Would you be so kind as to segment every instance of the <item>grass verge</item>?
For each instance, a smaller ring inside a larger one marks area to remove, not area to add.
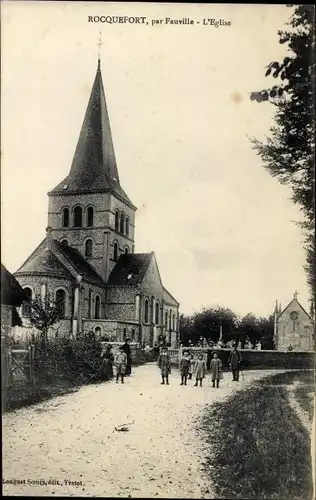
[[[209,446],[209,452],[204,468],[211,478],[216,498],[237,499],[241,498],[278,500],[288,498],[292,500],[309,500],[312,495],[310,437],[289,405],[286,388],[281,386],[283,382],[292,384],[293,376],[286,373],[276,375],[257,382],[247,390],[239,392],[230,399],[207,408],[201,423],[201,429]]]

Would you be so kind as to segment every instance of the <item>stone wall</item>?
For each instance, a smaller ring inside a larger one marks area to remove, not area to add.
[[[242,361],[243,369],[249,369],[253,370],[258,369],[280,368],[295,369],[312,369],[314,366],[314,360],[315,352],[282,352],[274,350],[241,350]],[[196,359],[201,351],[206,356],[216,352],[223,363],[223,368],[227,370],[229,369],[228,364],[230,349],[212,350],[205,348],[193,348],[189,349],[193,354]],[[187,349],[185,346],[183,349]]]

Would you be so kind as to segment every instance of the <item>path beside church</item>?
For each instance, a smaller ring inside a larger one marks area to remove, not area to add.
[[[245,373],[245,380],[238,384],[232,382],[230,374],[224,374],[220,389],[211,389],[209,375],[204,382],[204,388],[193,387],[193,381],[188,382],[189,386],[180,386],[178,370],[173,370],[169,386],[160,385],[160,375],[157,366],[150,364],[133,369],[133,377],[127,377],[124,385],[111,382],[83,387],[76,393],[67,395],[4,415],[3,420],[3,479],[38,480],[59,480],[61,485],[3,485],[3,494],[8,495],[44,495],[129,497],[155,497],[210,498],[212,492],[204,493],[210,487],[202,476],[199,465],[203,460],[203,444],[195,423],[205,405],[226,397],[249,384],[254,379],[285,370],[251,371]],[[114,426],[134,422],[127,432],[116,432]],[[67,481],[82,483],[77,485],[66,483]]]

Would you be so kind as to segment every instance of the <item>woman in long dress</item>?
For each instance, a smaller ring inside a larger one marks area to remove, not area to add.
[[[114,356],[112,352],[112,346],[108,344],[106,351],[103,355],[102,357],[101,370],[101,376],[102,380],[110,380],[113,376],[113,368]]]
[[[200,382],[200,386],[202,387],[202,381],[205,376],[206,369],[206,365],[203,354],[202,353],[199,355],[199,359],[196,361],[195,365],[195,369],[196,383],[193,385],[198,386],[198,382]]]
[[[125,342],[122,347],[122,349],[125,353],[127,357],[127,362],[126,366],[125,375],[129,376],[131,373],[131,368],[132,362],[130,345],[130,339],[128,338],[126,338]]]

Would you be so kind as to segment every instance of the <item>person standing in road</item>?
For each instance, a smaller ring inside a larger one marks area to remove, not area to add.
[[[117,384],[120,376],[121,378],[121,383],[124,383],[124,378],[126,370],[127,360],[127,356],[125,352],[124,351],[123,346],[121,346],[115,358],[116,372],[116,382]]]
[[[194,385],[194,386],[198,386],[198,382],[200,382],[200,386],[202,387],[202,381],[205,376],[206,370],[206,365],[203,354],[201,353],[199,356],[198,360],[195,363],[195,370],[196,382]]]
[[[161,352],[158,358],[158,367],[160,368],[161,372],[162,380],[161,384],[164,385],[166,379],[166,385],[169,385],[169,373],[171,373],[171,367],[170,356],[168,352],[167,347],[162,347]]]
[[[181,385],[187,385],[187,379],[188,377],[190,364],[191,360],[190,356],[189,351],[185,350],[184,352],[183,350],[183,355],[180,362]]]
[[[125,375],[128,376],[131,374],[131,366],[132,362],[130,344],[130,338],[127,337],[124,344],[123,344],[122,348],[125,353],[127,357],[127,359],[126,370]]]
[[[217,389],[219,386],[219,380],[223,378],[222,371],[222,363],[220,359],[218,357],[217,353],[213,353],[213,358],[211,361],[211,366],[210,366],[212,381],[212,386],[215,387],[215,381]]]
[[[239,382],[239,373],[240,369],[241,357],[240,353],[237,349],[236,345],[235,345],[229,355],[229,358],[228,363],[233,375],[233,381],[235,381]]]

